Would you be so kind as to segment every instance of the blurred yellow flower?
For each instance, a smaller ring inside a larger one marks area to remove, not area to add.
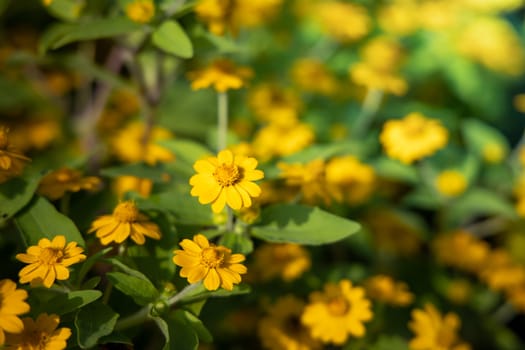
[[[445,196],[450,197],[455,197],[461,195],[466,189],[468,184],[464,174],[456,170],[444,170],[438,174],[435,180],[435,185],[438,192]]]
[[[458,230],[451,233],[443,234],[436,237],[432,244],[434,254],[438,262],[445,265],[455,267],[468,272],[478,272],[482,267],[489,255],[490,249],[489,245],[485,242],[478,239],[468,232],[462,230]]]
[[[41,150],[48,146],[61,135],[61,131],[59,121],[45,112],[35,116],[29,120],[17,123],[10,128],[9,137],[9,141],[15,149],[22,151],[27,151],[31,149]]]
[[[444,316],[431,304],[426,304],[424,309],[414,309],[412,312],[412,319],[409,323],[409,327],[415,336],[409,343],[409,350],[427,350],[431,349],[448,350],[471,350],[470,346],[466,343],[462,342],[457,333],[461,323],[459,317],[454,313],[448,313]]]
[[[303,301],[291,295],[287,295],[279,298],[273,305],[268,307],[266,316],[259,321],[258,328],[258,334],[264,348],[271,350],[312,350],[321,348],[321,343],[311,337],[307,328],[300,324],[300,318],[303,312],[305,304]]]
[[[396,120],[388,120],[384,125],[380,135],[380,141],[386,154],[391,158],[396,159],[406,164],[410,164],[425,157],[431,156],[447,144],[449,135],[447,130],[438,120],[430,119],[418,112],[414,112],[409,114],[402,119]]]
[[[235,66],[234,63],[226,59],[217,59],[206,67],[202,69],[188,72],[187,76],[191,81],[191,89],[196,90],[212,87],[218,92],[225,92],[231,89],[239,89],[245,85],[248,79],[249,79],[253,76],[253,72],[250,68],[241,66]]]
[[[379,25],[386,33],[400,35],[409,35],[415,32],[419,27],[418,9],[417,2],[413,0],[395,0],[381,5],[377,14],[377,18]]]
[[[159,227],[154,223],[149,220],[147,216],[141,213],[136,205],[133,201],[126,201],[118,204],[111,215],[107,215],[101,216],[92,222],[91,226],[88,233],[96,232],[96,236],[99,238],[102,245],[107,245],[113,242],[121,244],[129,237],[137,244],[142,245],[145,243],[145,236],[157,240],[161,239],[161,233]]]
[[[464,8],[468,10],[477,11],[485,13],[491,13],[495,14],[499,12],[506,11],[511,11],[515,10],[524,5],[524,0],[485,0],[481,1],[477,0],[459,0],[458,3]]]
[[[11,178],[21,175],[25,166],[31,160],[20,153],[19,153],[9,141],[8,136],[8,129],[5,127],[0,125],[0,184],[7,181]]]
[[[300,97],[291,89],[286,89],[276,85],[265,83],[267,84],[261,84],[250,90],[248,101],[250,107],[259,120],[263,122],[268,122],[283,127],[288,127],[297,123],[299,113],[302,108],[302,103]]]
[[[514,107],[517,111],[521,113],[525,113],[525,93],[521,93],[516,95],[515,95],[513,99],[513,103]]]
[[[329,96],[337,92],[339,85],[335,77],[330,73],[325,65],[319,60],[312,58],[302,58],[294,61],[291,71],[292,78],[297,87],[303,91]]]
[[[285,126],[271,123],[259,129],[255,135],[252,144],[252,148],[257,158],[261,159],[261,161],[265,161],[275,157],[290,155],[304,149],[313,143],[315,139],[315,132],[311,126],[300,122],[298,122]],[[279,139],[279,143],[274,141]]]
[[[281,162],[277,164],[278,167],[281,171],[280,177],[284,179],[287,186],[297,189],[302,196],[303,202],[310,204],[315,204],[321,199],[325,204],[329,204],[332,201],[327,187],[325,170],[326,166],[325,161],[321,159],[316,159],[304,164],[297,163],[293,164],[288,164]]]
[[[159,162],[168,162],[174,160],[174,155],[167,149],[158,144],[158,141],[171,139],[173,136],[171,132],[163,127],[153,126],[150,132],[148,140],[145,140],[147,130],[145,124],[139,121],[135,121],[128,124],[111,138],[111,144],[114,154],[122,161],[131,163],[144,161],[148,164],[153,165]]]
[[[260,186],[252,182],[264,178],[264,173],[260,170],[256,169],[257,165],[257,159],[238,155],[234,155],[230,150],[224,150],[219,153],[217,157],[209,157],[205,159],[196,161],[193,167],[198,173],[192,176],[189,181],[192,186],[191,195],[199,197],[199,202],[202,204],[212,203],[212,210],[216,213],[221,212],[226,204],[233,209],[238,210],[244,207],[249,207],[253,204],[251,197],[258,197],[261,192]]]
[[[72,333],[69,328],[57,328],[60,322],[59,316],[55,314],[51,314],[43,313],[38,316],[36,321],[28,317],[23,319],[24,329],[22,333],[8,336],[7,341],[8,345],[7,350],[27,350],[31,349],[46,350],[61,350],[66,349],[68,339]]]
[[[16,283],[9,279],[2,279],[0,282],[0,347],[5,343],[5,332],[12,333],[18,333],[22,332],[24,328],[23,323],[18,316],[25,313],[29,312],[30,308],[29,304],[25,301],[28,296],[28,292],[22,289],[17,289]]]
[[[147,198],[150,194],[152,190],[153,183],[150,179],[146,178],[141,178],[133,176],[119,176],[114,180],[113,187],[114,192],[116,193],[118,198],[123,198],[126,193],[132,191],[139,193],[142,197]]]
[[[322,1],[312,6],[310,14],[316,22],[318,22],[324,33],[336,40],[345,43],[357,41],[367,35],[371,29],[372,23],[366,8],[359,5],[342,1]]]
[[[125,8],[125,12],[128,18],[135,22],[140,23],[148,23],[154,17],[155,13],[155,3],[151,0],[133,0],[127,4]]]
[[[329,283],[325,285],[324,292],[317,291],[310,294],[310,303],[306,305],[303,313],[301,319],[302,324],[309,328],[312,337],[326,343],[332,343],[336,345],[342,345],[348,340],[349,336],[359,338],[364,336],[366,331],[365,327],[363,323],[372,319],[371,303],[365,296],[365,290],[361,287],[354,287],[349,280],[342,280],[337,284]]]
[[[91,191],[95,191],[99,189],[102,183],[100,178],[94,176],[82,177],[82,173],[76,170],[64,167],[64,168],[59,169],[52,172],[43,177],[39,184],[37,191],[37,193],[52,200],[58,199],[64,196],[66,192],[77,192],[81,190]]]
[[[386,275],[375,275],[364,281],[363,285],[366,291],[367,296],[372,299],[384,303],[396,306],[405,306],[410,304],[413,302],[414,296],[409,290],[407,285],[403,282],[398,282]]]
[[[208,290],[216,290],[220,287],[230,291],[233,289],[233,285],[241,282],[241,274],[247,273],[247,268],[241,264],[245,259],[245,256],[241,254],[231,254],[231,250],[223,246],[218,246],[211,244],[203,234],[198,234],[193,237],[193,240],[185,239],[179,244],[184,250],[175,250],[173,260],[175,264],[181,267],[180,276],[188,279],[188,283],[192,284],[203,280],[204,287]]]
[[[489,286],[492,290],[499,291],[508,291],[525,286],[525,267],[515,262],[507,251],[503,249],[495,249],[489,253],[477,272],[480,279]]]
[[[21,253],[16,255],[16,259],[28,265],[21,269],[19,273],[20,283],[29,283],[33,286],[42,285],[47,288],[50,288],[56,280],[67,280],[70,274],[68,267],[74,264],[81,262],[87,258],[83,253],[83,248],[78,246],[76,242],[71,242],[66,244],[66,238],[62,235],[56,235],[51,242],[48,238],[41,238],[37,245],[28,247],[26,253]]]
[[[303,247],[297,244],[288,243],[284,244],[272,244],[268,243],[256,248],[254,252],[254,262],[253,266],[250,270],[250,275],[254,278],[263,282],[271,280],[278,277],[287,282],[294,280],[300,277],[304,272],[310,268],[311,262],[308,251]]]

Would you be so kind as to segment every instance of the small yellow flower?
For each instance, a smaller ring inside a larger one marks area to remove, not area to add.
[[[389,120],[384,125],[380,135],[380,141],[387,155],[406,164],[410,164],[418,160],[432,155],[446,145],[448,141],[448,131],[441,124],[438,120],[430,119],[417,112],[409,114],[402,119],[398,120]]]
[[[363,322],[369,321],[373,316],[371,309],[371,302],[366,298],[364,289],[360,287],[353,287],[349,280],[343,280],[336,284],[330,283],[325,286],[324,292],[313,292],[310,296],[310,303],[306,306],[301,318],[301,322],[310,329],[310,333],[313,338],[321,340],[324,343],[332,343],[336,345],[342,345],[348,340],[349,336],[360,338],[364,336],[366,331]]]
[[[29,283],[33,286],[40,285],[50,288],[56,280],[67,280],[70,274],[68,267],[87,259],[83,252],[83,248],[78,246],[76,242],[71,242],[66,245],[66,240],[64,235],[59,235],[54,237],[52,241],[46,238],[39,239],[38,245],[28,247],[26,253],[21,253],[16,255],[16,259],[29,265],[21,269],[19,273],[20,283]]]
[[[97,177],[92,176],[86,177],[82,177],[82,174],[78,171],[68,168],[61,168],[46,175],[41,181],[37,190],[38,194],[42,195],[52,200],[55,200],[64,196],[66,192],[77,192],[81,190],[95,191],[101,186],[101,180]]]
[[[287,125],[271,123],[258,130],[254,137],[252,148],[256,156],[263,161],[268,160],[276,156],[284,156],[293,154],[304,149],[313,143],[315,139],[315,132],[311,126],[297,121],[297,122]],[[274,142],[278,140],[281,142]]]
[[[184,250],[175,250],[173,260],[175,264],[182,267],[180,271],[180,276],[187,278],[189,283],[192,284],[202,280],[206,289],[211,291],[216,290],[220,287],[230,291],[233,289],[233,285],[241,282],[241,274],[247,273],[247,268],[240,263],[245,260],[245,256],[241,254],[232,254],[230,249],[223,246],[216,246],[210,243],[206,237],[202,234],[198,234],[193,237],[193,240],[185,239],[179,244]]]
[[[262,281],[268,281],[274,278],[279,277],[288,282],[299,278],[304,272],[310,268],[311,262],[308,251],[303,247],[297,244],[287,243],[285,244],[265,244],[257,248],[254,253],[254,265],[252,271],[253,277]]]
[[[414,295],[408,290],[408,286],[404,283],[394,281],[390,276],[382,275],[377,275],[367,279],[364,283],[364,285],[367,295],[372,299],[388,304],[396,306],[405,306],[413,303]]]
[[[66,349],[68,339],[72,333],[69,328],[57,328],[60,322],[59,316],[55,314],[51,314],[43,313],[38,316],[36,321],[31,318],[23,318],[24,329],[22,333],[8,336],[7,341],[8,346],[7,350],[27,350],[31,349],[46,350],[61,350]]]
[[[141,213],[133,201],[126,201],[117,205],[111,215],[105,215],[98,218],[92,223],[88,233],[96,232],[96,236],[99,238],[102,245],[107,245],[112,242],[119,243],[123,243],[129,236],[136,244],[143,245],[145,242],[145,236],[157,240],[161,238],[160,228],[154,223],[149,221],[147,217]]]
[[[19,153],[17,151],[9,141],[8,136],[8,129],[0,125],[0,183],[5,182],[11,178],[21,175],[25,166],[30,160],[30,159]]]
[[[467,181],[465,177],[461,172],[454,170],[446,170],[440,173],[439,173],[435,181],[435,185],[437,190],[443,195],[449,197],[455,197],[463,193],[467,187]]]
[[[334,76],[330,73],[324,64],[319,60],[308,58],[303,58],[294,62],[292,67],[291,74],[294,82],[301,90],[328,96],[333,95],[338,89],[338,83]]]
[[[221,212],[226,204],[233,209],[238,210],[245,207],[249,207],[253,204],[251,197],[258,197],[261,192],[260,187],[252,181],[263,179],[264,174],[261,170],[257,170],[257,160],[253,158],[235,155],[229,150],[224,150],[219,153],[217,157],[209,157],[205,159],[196,161],[193,167],[198,173],[192,176],[188,182],[192,185],[191,196],[199,196],[199,202],[202,204],[212,203],[212,210],[216,213]]]
[[[118,198],[122,198],[127,192],[132,191],[139,193],[142,197],[147,198],[150,194],[152,190],[153,186],[153,182],[149,179],[145,178],[139,178],[134,176],[128,175],[116,177],[112,187]]]
[[[0,281],[0,346],[4,344],[5,340],[5,332],[12,333],[19,333],[23,331],[23,323],[18,316],[27,312],[30,310],[30,305],[25,301],[29,295],[26,290],[16,288],[17,284],[9,279],[4,279]]]
[[[320,25],[323,31],[329,36],[339,41],[344,43],[356,41],[368,34],[371,28],[371,20],[365,7],[358,5],[341,1],[324,1],[318,3],[312,7],[312,16]]]
[[[302,107],[302,103],[300,98],[297,93],[290,89],[283,88],[277,85],[269,84],[261,84],[250,90],[248,100],[249,106],[261,122],[269,122],[274,125],[278,125],[282,127],[287,127],[297,123],[299,113]]]
[[[271,350],[312,350],[321,348],[321,343],[311,337],[307,328],[300,323],[300,317],[303,312],[305,304],[303,301],[291,295],[287,295],[278,299],[274,305],[270,306],[265,317],[261,319],[258,325],[258,334],[264,348]]]
[[[125,10],[127,16],[133,21],[139,23],[148,23],[153,17],[155,13],[155,6],[153,0],[134,0],[127,4]]]
[[[305,202],[309,204],[314,204],[321,200],[328,205],[332,201],[327,187],[325,169],[326,165],[324,160],[320,159],[316,159],[304,164],[293,164],[279,163],[278,166],[281,170],[280,177],[284,178],[287,186],[295,187],[299,190],[303,197]]]
[[[448,313],[444,316],[431,304],[426,304],[424,309],[416,309],[412,311],[412,319],[409,323],[409,327],[416,336],[409,342],[409,350],[426,350],[430,349],[457,350],[470,350],[470,346],[466,343],[462,342],[457,333],[461,323],[459,317],[454,313]]]
[[[253,72],[250,68],[241,66],[239,67],[235,66],[234,63],[226,59],[217,59],[208,66],[200,70],[190,71],[187,76],[191,81],[191,87],[193,90],[197,90],[210,87],[211,86],[218,92],[225,92],[231,89],[239,89],[245,85],[248,79],[252,77]]]

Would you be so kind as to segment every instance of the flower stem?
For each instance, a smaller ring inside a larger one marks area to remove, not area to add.
[[[228,96],[226,92],[218,92],[218,130],[217,145],[218,151],[224,150],[226,148],[227,144],[228,120]]]
[[[202,282],[198,282],[189,285],[184,288],[178,293],[169,299],[168,299],[167,303],[169,307],[173,306],[201,285]]]
[[[383,91],[376,89],[368,89],[368,90],[362,105],[361,111],[354,123],[352,134],[353,137],[362,137],[366,132],[370,126],[377,111],[381,103],[383,95]]]

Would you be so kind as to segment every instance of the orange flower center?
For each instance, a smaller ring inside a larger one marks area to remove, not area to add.
[[[64,253],[62,249],[59,249],[47,247],[48,248],[43,248],[40,255],[40,259],[42,263],[42,264],[49,265],[56,265],[56,264],[61,262],[62,258],[64,257]]]
[[[224,260],[225,256],[225,251],[219,247],[215,247],[214,246],[203,249],[201,257],[202,264],[209,268],[213,268],[220,267],[222,264]]]
[[[131,201],[127,201],[119,204],[113,211],[113,217],[117,220],[121,222],[134,222],[138,220],[139,216],[139,211],[135,204]]]
[[[341,296],[337,296],[330,299],[327,305],[328,307],[329,312],[333,315],[337,316],[341,316],[345,314],[349,311],[350,307],[350,305],[348,301],[342,297]]]
[[[221,187],[226,187],[231,186],[237,183],[241,178],[242,174],[239,167],[233,164],[229,165],[230,164],[222,164],[218,166],[213,174],[214,177]]]
[[[71,180],[72,178],[72,174],[71,172],[66,170],[61,170],[63,171],[59,171],[56,175],[56,179],[60,182],[67,182]]]

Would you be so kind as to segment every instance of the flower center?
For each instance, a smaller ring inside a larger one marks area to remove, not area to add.
[[[291,315],[285,319],[284,328],[287,332],[288,333],[292,335],[299,335],[303,329],[300,319],[299,315],[293,314]]]
[[[348,301],[342,297],[341,296],[337,296],[330,299],[328,303],[328,309],[330,313],[336,316],[341,316],[345,314],[349,311],[350,307],[350,305]]]
[[[224,260],[225,255],[225,251],[224,250],[219,248],[220,247],[212,247],[214,246],[203,249],[201,256],[201,260],[204,265],[210,268],[214,268],[219,267],[221,266]]]
[[[236,165],[220,164],[216,169],[213,175],[216,180],[222,187],[226,187],[231,186],[238,182],[241,178],[242,175],[240,169]]]
[[[48,265],[54,265],[61,262],[61,261],[64,256],[63,250],[59,249],[51,248],[43,248],[40,255],[40,259],[43,264]]]
[[[113,217],[121,222],[134,222],[138,220],[139,215],[139,211],[135,204],[131,201],[127,201],[119,204],[113,211]]]

